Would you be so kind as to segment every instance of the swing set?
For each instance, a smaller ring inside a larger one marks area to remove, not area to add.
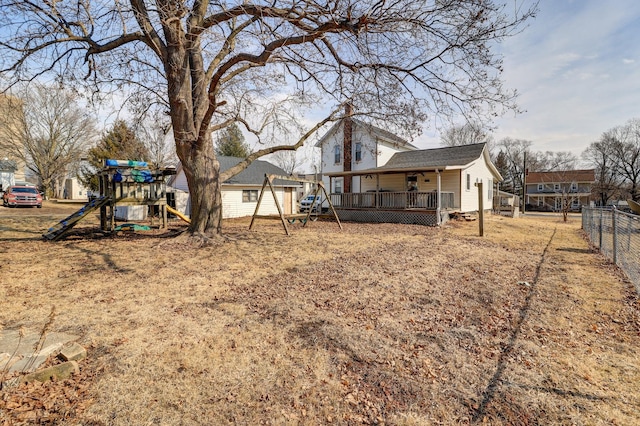
[[[334,218],[341,230],[343,229],[337,214],[322,181],[309,180],[285,176],[265,174],[265,178],[260,193],[256,207],[249,226],[249,230],[252,230],[256,219],[280,219],[285,231],[287,235],[291,235],[287,223],[292,224],[298,219],[305,227],[309,221],[315,221],[318,217],[329,218]],[[331,214],[322,214],[322,207],[318,205],[314,211],[311,205],[307,213],[285,214],[282,209],[276,195],[273,184],[275,179],[289,181],[312,183],[316,188],[313,194],[318,200],[322,193],[328,202]],[[258,213],[267,185],[273,197],[279,215],[259,215]]]

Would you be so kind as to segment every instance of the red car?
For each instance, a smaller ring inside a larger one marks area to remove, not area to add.
[[[37,188],[30,186],[15,186],[9,186],[3,195],[3,205],[6,207],[29,206],[34,206],[38,208],[42,208],[42,197]]]

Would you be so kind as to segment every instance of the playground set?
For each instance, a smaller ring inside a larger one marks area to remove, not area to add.
[[[161,222],[161,229],[167,229],[167,212],[178,213],[167,204],[165,177],[175,174],[175,169],[163,169],[151,170],[146,162],[122,160],[105,160],[105,166],[98,174],[100,195],[87,203],[77,211],[49,229],[43,236],[47,240],[56,241],[63,238],[82,220],[90,215],[93,211],[99,210],[100,216],[100,227],[103,232],[112,232],[116,230],[115,221],[115,206],[152,206],[157,207]],[[154,215],[150,215],[152,227]]]

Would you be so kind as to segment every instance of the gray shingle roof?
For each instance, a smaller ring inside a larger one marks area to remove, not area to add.
[[[261,185],[264,181],[265,174],[272,174],[286,176],[287,174],[283,169],[269,162],[262,160],[254,160],[245,170],[225,181],[224,184],[249,185]],[[223,172],[243,160],[243,158],[222,156],[218,156],[220,167],[220,171]],[[297,186],[296,182],[291,181],[275,180],[274,185]]]
[[[465,145],[460,146],[402,152],[395,153],[386,164],[378,168],[379,170],[390,169],[421,168],[437,168],[463,166],[477,160],[482,154],[485,144],[484,142],[479,144]]]

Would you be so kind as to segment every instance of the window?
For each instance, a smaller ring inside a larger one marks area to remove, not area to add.
[[[469,191],[470,191],[471,187],[471,178],[470,174],[467,173],[466,176],[466,190]]]
[[[571,191],[576,191],[578,190],[578,186],[577,183],[571,183]]]
[[[334,182],[334,193],[341,193],[343,192],[342,187],[343,189],[343,182],[341,178],[340,179],[336,179]]]
[[[493,181],[492,179],[488,179],[487,194],[488,192],[488,200],[492,200],[493,198]]]
[[[544,187],[544,185],[542,184],[538,184],[537,190],[540,192],[543,191]]]
[[[334,162],[335,164],[339,164],[341,161],[341,147],[338,145],[337,144],[334,148]]]
[[[559,191],[560,189],[560,184],[556,184],[558,183],[554,184],[554,191]]]
[[[355,160],[356,162],[360,162],[362,159],[362,144],[359,142],[358,141],[355,145]]]
[[[543,206],[544,202],[543,204],[543,200],[542,198],[538,198],[537,205],[539,206]]]
[[[258,190],[243,190],[242,193],[242,202],[257,202],[258,198]]]

